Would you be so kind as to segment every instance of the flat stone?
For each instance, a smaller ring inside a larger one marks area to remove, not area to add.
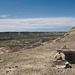
[[[66,64],[67,66],[69,63],[69,62],[65,60],[57,60],[53,62],[54,64],[54,66],[55,64],[57,68],[66,68]]]
[[[60,49],[56,51],[59,52],[68,53],[72,53],[75,52],[73,49]]]

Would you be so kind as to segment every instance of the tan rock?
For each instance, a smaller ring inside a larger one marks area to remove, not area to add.
[[[59,52],[54,55],[54,60],[65,60],[65,54],[61,52],[60,54]]]
[[[57,60],[61,59],[61,54],[59,52],[54,55],[54,60]]]
[[[61,52],[60,54],[63,61],[64,59],[65,61],[65,54]]]

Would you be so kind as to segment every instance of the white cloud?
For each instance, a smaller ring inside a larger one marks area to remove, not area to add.
[[[10,15],[0,15],[0,18],[5,18]]]
[[[0,19],[0,31],[28,31],[26,30],[30,31],[28,30],[34,30],[39,29],[37,30],[43,29],[41,30],[46,29],[46,30],[49,29],[58,29],[58,30],[63,27],[71,27],[75,26],[75,18],[69,17],[59,17],[55,18],[39,18],[25,19]]]

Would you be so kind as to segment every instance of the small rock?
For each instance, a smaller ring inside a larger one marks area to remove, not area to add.
[[[15,68],[18,68],[18,66],[15,66]]]
[[[7,74],[9,71],[6,71]]]

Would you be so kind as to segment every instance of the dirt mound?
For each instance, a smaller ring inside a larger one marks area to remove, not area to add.
[[[62,42],[71,42],[75,41],[75,27],[72,28],[72,29],[67,32],[64,36],[65,37],[63,37],[59,40]]]

